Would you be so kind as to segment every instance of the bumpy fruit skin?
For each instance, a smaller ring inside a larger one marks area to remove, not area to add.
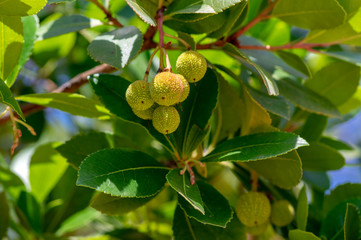
[[[252,235],[256,236],[260,235],[266,231],[269,225],[269,221],[266,221],[265,223],[252,227],[248,227],[246,226],[245,228],[246,232]]]
[[[169,72],[161,72],[156,75],[150,84],[150,94],[154,101],[160,105],[165,106],[169,106],[178,103],[183,93],[183,85],[182,81],[176,74]]]
[[[178,112],[174,107],[160,106],[154,110],[152,120],[154,128],[161,133],[165,134],[169,134],[173,132],[178,128],[180,121],[180,117]]]
[[[241,195],[237,201],[236,209],[236,213],[240,221],[245,225],[249,227],[253,227],[261,225],[268,220],[271,213],[271,206],[269,200],[265,194],[257,192],[248,192],[248,193]]]
[[[132,109],[139,110],[145,110],[151,107],[154,103],[153,99],[151,97],[149,89],[149,83],[145,81],[141,80],[138,80],[129,85],[129,86],[126,91],[126,100]]]
[[[196,82],[202,79],[204,76],[207,70],[207,63],[204,57],[199,53],[195,51],[191,50],[189,51],[183,52],[178,58],[176,62],[176,66],[178,73],[184,76],[188,82]]]
[[[179,102],[183,102],[188,97],[190,90],[190,86],[188,82],[183,76],[184,75],[176,74],[182,81],[183,85],[183,93],[180,98]]]
[[[281,200],[273,203],[271,209],[271,223],[272,223],[276,226],[281,227],[285,226],[291,223],[294,217],[295,213],[293,206],[286,200]]]
[[[138,110],[132,109],[133,113],[140,118],[146,120],[152,119],[152,116],[154,111],[158,106],[159,105],[155,104],[153,105],[149,108],[145,110]]]

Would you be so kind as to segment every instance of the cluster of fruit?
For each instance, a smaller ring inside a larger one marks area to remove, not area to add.
[[[286,200],[282,200],[274,201],[271,206],[269,199],[265,194],[258,192],[247,192],[239,197],[236,208],[236,213],[239,219],[246,227],[247,232],[253,235],[257,235],[261,234],[265,232],[270,222],[274,225],[280,227],[286,226],[291,223],[294,218],[294,209],[292,205]]]
[[[150,83],[143,80],[138,80],[130,84],[126,92],[126,99],[136,116],[146,120],[151,119],[155,129],[161,133],[165,134],[169,134],[173,132],[178,128],[180,121],[180,117],[178,111],[173,105],[182,102],[188,97],[190,90],[189,82],[196,82],[202,79],[206,72],[207,66],[205,58],[198,52],[191,50],[182,53],[178,58],[176,63],[176,67],[179,74],[177,74],[170,72],[159,72]]]

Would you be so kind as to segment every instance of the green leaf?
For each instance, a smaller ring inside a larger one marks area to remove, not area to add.
[[[92,198],[94,194],[94,190],[87,188],[81,187],[77,187],[75,184],[77,177],[77,171],[69,166],[66,171],[51,192],[48,196],[47,202],[52,208],[48,208],[46,213],[44,217],[44,232],[55,232],[66,219],[80,211],[88,207]]]
[[[48,0],[10,0],[12,1],[4,0],[0,0],[0,4],[1,6],[0,11],[0,15],[7,16],[26,16],[33,15],[40,11],[46,4]]]
[[[361,199],[359,198],[354,198],[340,203],[333,208],[327,215],[323,220],[320,233],[328,239],[343,240],[344,240],[345,233],[344,230],[347,227],[343,224],[345,223],[345,219],[347,216],[347,208],[349,204],[351,204],[358,208],[357,211],[361,206]],[[361,236],[360,237],[360,232],[356,232],[357,237],[352,239],[359,239]],[[359,218],[360,217],[359,212],[355,214],[357,214]]]
[[[290,189],[300,183],[302,176],[302,167],[301,160],[296,151],[292,151],[288,153],[280,156],[258,161],[252,161],[243,163],[254,170],[260,175],[267,179],[273,184],[281,188]]]
[[[60,236],[64,235],[69,232],[74,232],[74,231],[86,226],[92,222],[100,217],[101,217],[101,213],[89,207],[80,211],[79,211],[71,216],[61,223],[61,225],[57,230],[55,234]]]
[[[133,122],[137,123],[141,125],[156,139],[169,149],[171,148],[165,135],[161,134],[152,127],[149,127],[149,121],[141,119],[135,115],[127,102],[125,98],[125,94],[130,82],[121,77],[112,75],[102,74],[97,74],[89,77],[89,80],[95,92],[99,97],[102,102],[109,111],[124,120]]]
[[[155,139],[149,134],[148,130],[142,125],[132,122],[123,120],[119,118],[115,118],[113,121],[113,130],[114,134],[120,137],[120,138],[125,140],[120,144],[132,143],[136,143],[136,147],[128,147],[142,151],[157,158],[162,156],[163,158],[168,152],[163,148],[154,148]]]
[[[288,63],[274,53],[270,51],[266,50],[252,50],[242,49],[241,52],[246,55],[250,58],[252,58],[252,61],[268,72],[271,73],[281,68],[284,71],[294,76],[301,78],[307,78],[307,75],[306,75],[298,69]],[[261,46],[265,47],[265,44],[260,41],[260,40],[253,37],[248,36],[244,35],[237,39],[245,46],[250,45],[257,46]],[[273,27],[271,31],[275,32]],[[278,31],[278,29],[276,34],[280,34]],[[264,32],[264,29],[259,30]],[[290,30],[287,30],[288,35]]]
[[[91,207],[103,213],[103,214],[112,215],[122,215],[135,210],[140,207],[149,202],[154,196],[142,198],[129,198],[117,197],[102,193],[101,193],[91,202]]]
[[[296,211],[296,218],[297,228],[300,230],[304,231],[306,230],[308,214],[308,202],[307,198],[306,187],[304,186],[301,190],[299,194],[298,199]]]
[[[276,51],[277,55],[281,57],[282,59],[283,60],[292,67],[298,70],[307,76],[310,77],[312,76],[311,72],[307,64],[306,64],[304,60],[297,55],[291,52],[283,51]]]
[[[107,119],[110,115],[106,108],[99,104],[93,100],[87,98],[82,95],[77,94],[65,93],[45,93],[41,94],[32,94],[24,95],[17,97],[17,99],[26,102],[53,108],[58,109],[62,111],[67,112],[73,115],[81,116],[85,117]]]
[[[322,171],[303,171],[303,180],[308,184],[317,190],[321,192],[323,192],[330,188],[330,180],[326,172]]]
[[[259,119],[260,124],[267,125],[271,125],[271,119],[269,115],[265,110],[266,109],[271,112],[275,114],[283,117],[289,119],[291,114],[290,112],[290,108],[287,102],[280,96],[270,96],[267,94],[259,91],[247,85],[247,86],[248,93],[243,89],[243,100],[245,103],[245,105],[248,105],[247,102],[252,102],[253,107],[255,111],[260,113],[257,115],[263,115],[263,117],[258,117],[252,121],[257,122]],[[222,65],[216,64],[215,66],[242,84],[242,80],[240,77],[233,73],[231,69],[227,68]],[[251,111],[245,111],[248,112],[253,112]],[[243,88],[243,83],[242,86]]]
[[[337,1],[321,0],[316,2],[312,0],[303,0],[301,5],[299,1],[293,0],[280,0],[274,8],[272,16],[279,18],[284,21],[290,24],[301,28],[312,29],[328,29],[340,25],[345,22],[346,13]]]
[[[228,17],[228,16],[227,12],[223,12],[218,14],[213,15],[193,21],[189,22],[185,21],[184,20],[182,16],[182,20],[177,20],[173,19],[165,21],[164,24],[169,27],[176,31],[179,31],[191,34],[196,34],[209,33],[217,30],[221,28],[225,23]],[[189,14],[185,14],[186,16]]]
[[[324,115],[334,117],[339,117],[340,115],[336,107],[327,99],[323,97],[317,93],[309,89],[295,81],[288,79],[283,79],[276,82],[282,95],[288,99],[294,104],[307,111]]]
[[[44,65],[50,61],[62,58],[68,56],[75,45],[77,37],[76,33],[69,33],[48,39],[37,41],[34,46],[32,58],[40,65]]]
[[[70,2],[75,1],[73,0],[48,0],[48,4],[54,4],[55,2],[55,4],[59,3]]]
[[[171,15],[187,13],[187,14],[194,13],[204,14],[208,13],[215,14],[221,12],[226,9],[234,5],[242,2],[244,0],[227,0],[223,1],[203,0],[198,1],[192,0],[190,1],[174,1],[169,7],[168,12],[167,10],[167,15]]]
[[[165,182],[165,176],[168,172],[168,169],[159,163],[152,157],[144,153],[127,149],[108,149],[104,150],[101,150],[88,156],[82,163],[79,170],[79,176],[77,181],[77,185],[92,188],[97,190],[114,196],[131,197],[148,197],[153,195],[160,191],[163,187]],[[99,166],[99,162],[102,162],[101,167]]]
[[[38,36],[38,40],[41,40],[53,37],[72,32],[75,32],[83,29],[90,28],[101,25],[102,24],[99,20],[87,18],[87,17],[80,15],[69,15],[67,16],[63,16],[55,20],[46,22],[45,24],[41,25],[37,33]]]
[[[126,1],[128,4],[139,17],[145,22],[153,26],[156,26],[156,21],[154,17],[155,17],[158,6],[152,1],[146,0],[126,0]]]
[[[75,0],[48,0],[48,4],[54,4],[55,2],[55,4],[67,2],[71,2]]]
[[[117,147],[127,147],[135,149],[138,148],[136,144],[122,137],[120,137],[106,133],[100,132],[89,132],[89,133],[77,135],[72,138],[66,142],[62,145],[57,147],[56,150],[63,156],[67,159],[68,163],[78,169],[82,161],[90,154],[102,149]]]
[[[15,81],[18,74],[28,60],[32,52],[32,51],[36,37],[36,32],[38,28],[39,23],[38,17],[35,15],[31,16],[27,16],[21,18],[23,24],[24,36],[24,43],[20,57],[17,66],[15,66],[13,70],[6,80],[6,84],[10,87],[12,86]]]
[[[225,228],[227,224],[232,218],[233,212],[226,198],[219,193],[215,188],[208,184],[201,181],[197,181],[198,185],[201,195],[204,204],[205,214],[203,214],[198,210],[197,210],[187,201],[183,198],[178,198],[178,202],[181,208],[184,210],[188,217],[192,218],[202,223]]]
[[[355,93],[359,83],[360,77],[360,67],[346,62],[335,62],[328,65],[316,73],[312,79],[308,79],[305,83],[305,86],[323,96],[336,106],[338,106],[344,103]]]
[[[17,203],[18,209],[15,210],[20,211],[18,214],[25,216],[28,225],[37,233],[41,233],[42,231],[42,224],[43,226],[41,208],[39,204],[31,193],[24,191],[22,191],[18,199]]]
[[[179,38],[183,39],[185,41],[191,46],[192,50],[196,50],[196,44],[192,36],[189,34],[183,32],[179,32],[177,33]],[[179,42],[180,46],[183,46],[183,43]]]
[[[218,75],[219,83],[219,102],[215,112],[216,124],[217,129],[215,133],[216,134],[214,137],[218,141],[224,139],[233,134],[241,127],[242,123],[241,119],[243,118],[243,110],[242,112],[243,103],[239,94],[227,81],[225,81],[221,75]]]
[[[328,119],[326,116],[324,116],[316,114],[310,114],[310,116],[308,117],[306,122],[302,128],[302,130],[300,136],[308,141],[308,142],[317,141],[321,138],[322,134],[325,129],[327,125]]]
[[[322,143],[317,142],[313,142],[307,147],[299,149],[298,152],[302,160],[303,169],[313,171],[321,171],[336,170],[342,168],[345,164],[345,158],[336,150]]]
[[[264,108],[270,112],[284,118],[289,120],[291,116],[290,107],[284,98],[280,96],[269,96],[269,95],[252,88],[252,87],[248,86],[247,89],[252,98]]]
[[[5,104],[9,106],[24,120],[25,120],[25,118],[19,105],[13,96],[10,90],[6,84],[2,81],[0,79],[0,102]]]
[[[279,94],[277,86],[275,82],[270,75],[259,66],[250,60],[247,56],[242,53],[233,45],[227,43],[222,49],[224,51],[231,56],[236,59],[243,63],[246,67],[253,71],[257,72],[263,81],[266,87],[269,94],[270,95],[277,95]]]
[[[358,9],[358,13],[357,11],[354,16],[349,20],[349,22],[353,29],[357,32],[361,32],[361,29],[358,23],[360,22],[361,17],[361,13],[360,9]],[[357,7],[359,7],[358,5]]]
[[[360,234],[360,212],[358,207],[353,204],[349,204],[348,202],[345,218],[344,227],[344,240],[349,240],[358,239]]]
[[[313,234],[313,233],[300,230],[296,229],[297,230],[293,230],[289,231],[289,239],[292,240],[306,240],[304,239],[311,240],[322,240]]]
[[[11,170],[4,167],[0,166],[0,186],[2,186],[11,197],[14,200],[18,199],[20,192],[26,190],[26,188],[24,184],[20,178],[14,173]]]
[[[346,114],[357,109],[360,109],[361,105],[361,86],[358,86],[357,90],[356,90],[355,94],[354,94],[342,105],[338,107],[341,114]]]
[[[6,235],[7,237],[7,231],[10,224],[10,218],[9,207],[5,192],[0,192],[0,213],[1,211],[0,218],[0,239],[3,239]]]
[[[175,240],[183,240],[187,239],[198,240],[205,240],[203,239],[212,240],[247,240],[244,226],[240,222],[237,217],[233,217],[229,223],[228,223],[226,228],[218,227],[206,224],[203,224],[193,219],[188,217],[184,211],[178,206],[175,211],[173,223],[173,231]]]
[[[7,78],[14,68],[18,63],[22,50],[24,42],[23,24],[20,17],[16,16],[15,17],[3,16],[0,15],[0,80],[2,79],[3,81]],[[0,13],[3,9],[3,5],[0,9]],[[13,1],[8,1],[6,2],[10,3]],[[0,0],[0,6],[2,1]]]
[[[305,40],[306,43],[333,43],[333,44],[337,43],[344,44],[361,46],[361,33],[354,30],[354,28],[349,24],[351,23],[346,23],[342,25],[332,29],[322,30],[314,30],[310,31]]]
[[[229,9],[229,16],[226,21],[224,25],[219,29],[209,34],[207,37],[212,38],[218,39],[225,36],[229,35],[229,33],[235,25],[238,20],[245,10],[248,4],[248,2],[246,1],[242,1],[242,2]]]
[[[326,136],[323,136],[319,141],[337,150],[353,150],[353,148],[349,145],[341,141],[334,139],[331,138]]]
[[[130,27],[125,27],[109,32],[104,33],[96,37],[90,44],[88,48],[88,51],[91,57],[98,61],[102,63],[106,63],[110,65],[119,69],[123,68],[137,55],[141,48],[143,41],[143,36],[139,29],[133,26],[128,26]]]
[[[335,207],[339,204],[350,199],[359,198],[361,198],[361,184],[356,184],[346,183],[348,184],[341,185],[332,190],[330,194],[325,197],[323,211],[323,215],[324,217]]]
[[[193,85],[192,83],[190,93],[186,100],[181,104],[182,108],[179,112],[181,121],[179,127],[173,135],[176,137],[178,147],[183,156],[189,156],[194,149],[200,144],[207,131],[209,120],[216,106],[218,98],[218,83],[217,76],[212,69],[208,68],[206,73],[202,80]]]
[[[358,11],[361,6],[361,2],[357,0],[338,0],[338,3],[341,5],[348,15],[348,17],[352,16]]]
[[[236,137],[230,140],[224,142],[220,144],[209,154],[201,159],[202,161],[207,162],[234,161],[248,161],[259,160],[268,158],[273,157],[284,154],[290,151],[298,148],[304,146],[308,145],[306,141],[298,136],[294,134],[282,132],[270,132],[266,133],[262,133],[247,135],[240,137]]]
[[[185,173],[181,175],[180,173],[180,169],[173,169],[168,173],[166,177],[168,182],[172,188],[176,191],[196,209],[202,213],[203,214],[205,214],[205,209],[204,211],[203,203],[199,189],[197,183],[191,185],[190,180],[190,176],[188,172]]]
[[[43,202],[47,196],[59,180],[65,171],[68,166],[65,159],[54,149],[61,143],[55,142],[53,143],[49,143],[42,145],[37,148],[32,156],[30,161],[29,178],[32,193],[39,203]],[[46,179],[46,181],[43,180]]]

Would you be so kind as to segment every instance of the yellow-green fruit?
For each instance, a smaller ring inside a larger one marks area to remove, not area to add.
[[[183,93],[183,85],[182,81],[176,74],[169,72],[161,72],[156,75],[150,84],[150,94],[154,101],[160,105],[167,106],[173,105],[179,102],[180,99]]]
[[[249,227],[260,226],[268,220],[271,213],[271,206],[269,200],[265,194],[257,192],[248,192],[248,193],[241,195],[237,201],[236,209],[236,213],[240,221],[245,225]]]
[[[145,120],[152,119],[152,116],[154,111],[156,107],[159,107],[157,106],[159,105],[155,104],[149,108],[145,110],[140,110],[132,109],[134,114],[140,118]]]
[[[183,102],[188,96],[190,91],[190,86],[188,82],[183,76],[184,75],[176,74],[182,81],[183,85],[183,93],[180,98],[179,102]]]
[[[195,51],[191,50],[189,51],[183,52],[178,58],[176,62],[176,67],[179,74],[183,75],[188,82],[196,82],[202,79],[204,76],[207,70],[207,63],[204,57],[199,53]]]
[[[169,134],[173,132],[178,128],[180,121],[180,117],[178,112],[174,107],[160,106],[154,110],[152,120],[154,128],[161,133],[165,134]]]
[[[266,231],[269,225],[269,221],[266,221],[265,223],[255,226],[251,227],[247,227],[247,225],[245,228],[246,232],[252,235],[256,236],[260,235]]]
[[[153,99],[151,97],[149,89],[149,86],[148,82],[142,80],[138,80],[129,85],[129,86],[126,91],[126,100],[132,109],[139,110],[145,110],[151,107],[154,103]]]
[[[273,203],[271,209],[271,222],[276,226],[282,227],[287,225],[291,223],[294,217],[295,213],[293,206],[286,200],[281,200]]]

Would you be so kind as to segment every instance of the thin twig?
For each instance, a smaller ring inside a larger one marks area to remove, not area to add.
[[[83,85],[87,83],[88,81],[87,77],[90,75],[97,73],[110,73],[115,71],[116,69],[113,67],[109,65],[105,64],[101,64],[91,69],[79,74],[70,80],[53,91],[53,92],[57,93],[64,92],[69,93],[74,92]],[[23,106],[22,107],[22,111],[25,117],[33,113],[44,109],[45,107],[39,105],[33,104],[27,104]],[[8,112],[1,118],[0,119],[0,125],[5,123],[10,120],[10,116]]]
[[[164,32],[164,36],[166,36],[177,40],[183,44],[188,50],[191,50],[192,48],[186,41],[178,37],[165,33]]]
[[[107,18],[112,24],[113,22],[113,25],[118,27],[120,28],[124,26],[117,20],[117,19],[112,16],[111,12],[107,9],[97,0],[88,0],[90,1],[96,5],[97,7],[103,11]]]
[[[235,33],[229,37],[227,39],[228,42],[231,42],[238,38],[238,37],[242,35],[259,22],[264,19],[267,18],[268,14],[271,12],[278,1],[279,0],[275,0],[269,4],[264,10],[260,12],[260,14],[247,24]]]
[[[149,60],[147,68],[145,72],[144,79],[142,80],[147,81],[148,81],[148,78],[152,64],[153,59],[155,55],[158,51],[160,49],[159,46],[157,46],[151,55]]]

